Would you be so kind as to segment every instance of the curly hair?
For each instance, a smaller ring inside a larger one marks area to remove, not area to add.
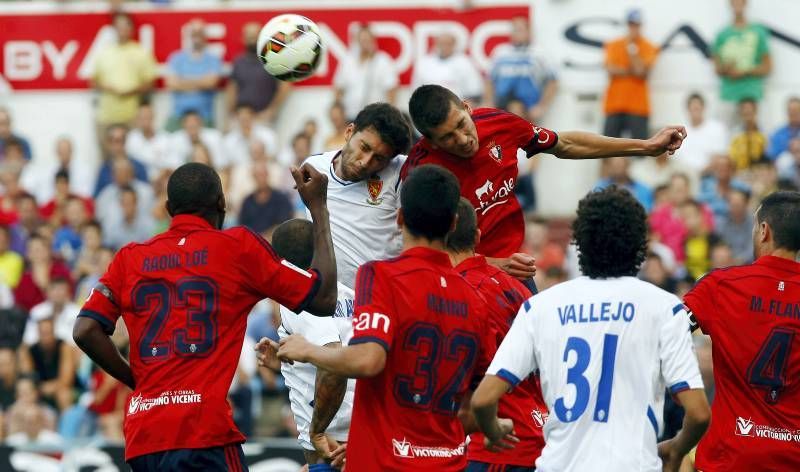
[[[627,190],[612,186],[602,190],[591,192],[578,203],[577,218],[572,225],[573,239],[579,250],[579,265],[583,274],[592,278],[604,278],[636,275],[646,256],[648,226],[646,213],[643,207]]]

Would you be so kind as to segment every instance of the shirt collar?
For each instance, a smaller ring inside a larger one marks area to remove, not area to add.
[[[213,229],[210,223],[201,217],[189,214],[181,214],[173,217],[170,224],[170,230],[178,228],[190,228]]]
[[[769,255],[758,258],[755,262],[755,264],[767,266],[795,273],[800,273],[800,263],[783,258]]]
[[[478,268],[485,267],[487,263],[485,256],[480,255],[476,255],[471,257],[464,260],[454,267],[457,272],[461,273]]]
[[[403,251],[402,256],[422,258],[435,265],[449,267],[447,268],[452,268],[452,264],[447,253],[426,247],[417,246]]]

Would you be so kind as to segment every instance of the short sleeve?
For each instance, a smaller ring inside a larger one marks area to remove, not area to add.
[[[758,42],[756,54],[760,64],[762,58],[769,53],[769,34],[766,28],[762,26],[758,26]]]
[[[303,312],[310,302],[315,297],[321,283],[320,276],[316,271],[305,271],[280,258],[268,242],[259,235],[247,229],[243,229],[243,235],[241,243],[240,266],[245,284],[249,290],[259,298],[270,298],[296,313]]]
[[[355,288],[355,306],[353,318],[353,335],[349,342],[350,345],[372,342],[379,344],[388,352],[392,347],[394,335],[398,321],[389,283],[390,278],[377,269],[373,261],[361,266],[357,272]]]
[[[209,72],[220,76],[223,72],[223,64],[219,57],[213,54],[210,54],[209,65]]]
[[[174,52],[169,56],[165,65],[164,73],[167,75],[178,76],[180,73],[179,68],[179,64],[180,52]]]
[[[685,308],[676,297],[671,297],[675,299],[665,308],[659,334],[659,354],[661,362],[662,375],[671,394],[676,394],[689,389],[700,389],[704,388],[691,338]]]
[[[515,386],[539,368],[534,349],[533,320],[534,314],[531,300],[523,303],[509,331],[497,351],[488,369],[486,374],[494,375]]]
[[[141,72],[141,77],[143,81],[148,83],[154,81],[158,76],[158,68],[156,60],[151,51],[143,48],[143,62]]]
[[[715,302],[716,280],[712,272],[700,279],[697,283],[684,297],[684,303],[688,309],[687,313],[689,317],[692,329],[701,328],[705,334],[712,335],[715,326],[715,317],[717,308]]]
[[[124,284],[124,259],[126,252],[121,249],[113,259],[106,272],[92,289],[78,316],[90,318],[98,322],[102,327],[105,333],[109,335],[113,334],[117,321],[122,314],[121,303],[122,288]]]
[[[642,58],[646,66],[650,67],[654,64],[657,58],[659,51],[659,49],[648,41],[643,49]]]

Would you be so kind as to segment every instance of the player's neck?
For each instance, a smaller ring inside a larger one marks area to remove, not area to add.
[[[786,259],[792,261],[797,261],[799,252],[781,248],[773,248],[761,252],[761,256],[769,256],[781,258]]]
[[[445,244],[443,240],[431,240],[424,238],[411,235],[408,231],[404,230],[403,233],[403,251],[408,250],[413,248],[420,247],[431,249],[443,252],[446,252]]]
[[[470,258],[475,256],[474,252],[470,251],[471,252],[462,252],[456,253],[447,251],[450,258],[451,262],[454,267],[458,265],[464,261]]]

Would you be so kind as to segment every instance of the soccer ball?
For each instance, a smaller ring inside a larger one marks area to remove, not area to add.
[[[258,55],[263,64],[265,70],[271,75],[280,80],[292,82],[305,79],[313,74],[320,62],[324,49],[318,26],[311,19],[295,14],[282,14],[273,18],[263,26],[258,37],[257,46]]]

